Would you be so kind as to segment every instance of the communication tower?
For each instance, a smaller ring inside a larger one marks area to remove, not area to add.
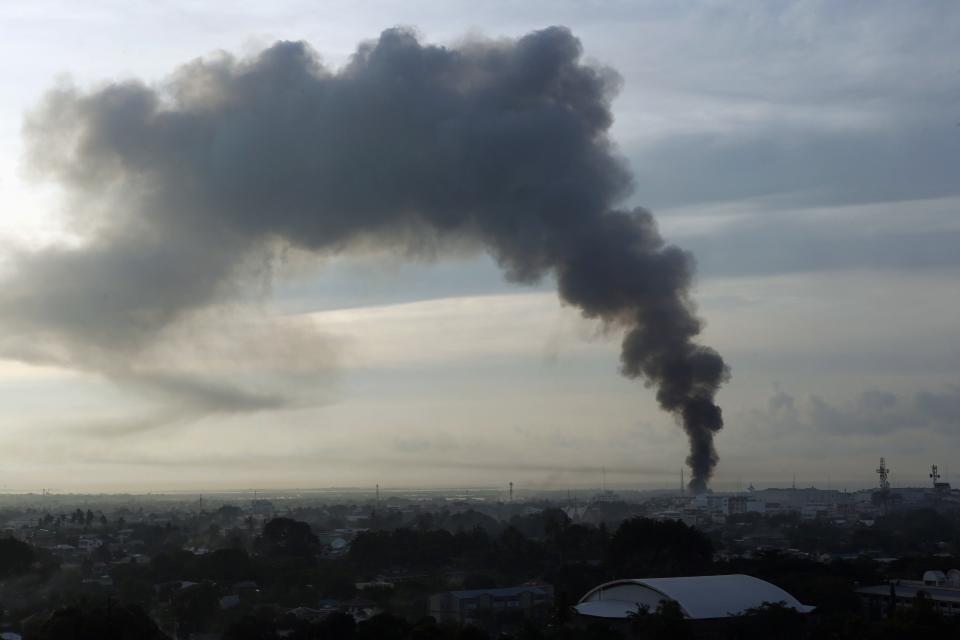
[[[885,465],[885,460],[882,456],[880,460],[880,465],[876,471],[880,478],[880,490],[885,492],[889,490],[889,475],[890,469]]]
[[[890,489],[889,477],[890,469],[886,466],[885,459],[881,456],[880,465],[876,470],[877,475],[878,474],[880,479],[879,488],[880,488],[878,496],[880,504],[884,513],[888,513],[889,501],[889,487]]]

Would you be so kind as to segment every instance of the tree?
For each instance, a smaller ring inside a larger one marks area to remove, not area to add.
[[[243,510],[239,507],[227,504],[219,507],[215,513],[216,517],[223,522],[230,523],[241,516],[243,514]]]
[[[730,629],[731,640],[761,640],[772,638],[787,640],[798,640],[803,637],[805,621],[804,615],[782,602],[773,603],[769,602],[764,602],[758,607],[747,609],[733,620]]]
[[[387,614],[379,614],[357,625],[355,637],[359,640],[406,640],[410,632],[411,628],[404,618]]]
[[[36,554],[30,545],[14,538],[4,538],[0,540],[0,578],[18,575],[24,573],[29,570],[36,558]]]
[[[247,615],[238,621],[232,624],[223,635],[223,640],[276,640],[280,637],[277,633],[276,626],[273,621],[250,615]]]
[[[352,640],[355,636],[356,623],[353,617],[347,613],[335,612],[329,615],[314,626],[314,630],[316,634],[310,637],[320,640]]]
[[[134,605],[119,606],[108,603],[107,607],[100,607],[86,610],[75,607],[62,608],[54,612],[42,626],[37,638],[41,640],[167,640],[167,638],[141,607]]]
[[[511,526],[504,530],[497,540],[497,560],[500,571],[515,578],[519,578],[530,573],[538,571],[542,564],[542,546],[524,536],[522,532]]]
[[[254,546],[257,552],[269,556],[284,556],[311,557],[316,554],[319,549],[319,540],[312,532],[310,526],[306,523],[287,518],[279,517],[271,520],[265,524],[262,534],[255,541]]]
[[[429,512],[424,512],[416,515],[414,521],[414,528],[419,531],[429,531],[436,528],[435,521],[433,514]]]
[[[690,632],[685,622],[686,618],[679,604],[673,600],[661,600],[655,611],[651,612],[648,606],[638,606],[636,613],[631,613],[628,617],[633,634],[645,640],[684,640],[691,637]]]
[[[203,631],[208,622],[217,613],[219,601],[215,590],[212,585],[205,583],[188,587],[178,592],[171,602],[172,608],[181,628],[185,632]]]
[[[638,575],[652,577],[686,575],[701,573],[708,569],[712,562],[713,549],[711,541],[700,531],[681,522],[671,520],[660,522],[643,518],[634,518],[623,522],[611,540],[609,552],[609,561],[615,571],[624,575]]]
[[[522,516],[514,516],[510,521],[510,525],[520,531],[524,536],[534,539],[555,538],[571,523],[570,519],[563,510],[556,508],[551,508],[530,515]]]
[[[223,548],[204,555],[197,558],[197,577],[215,580],[219,582],[238,582],[244,580],[256,578],[256,569],[249,555],[241,549],[231,548]]]

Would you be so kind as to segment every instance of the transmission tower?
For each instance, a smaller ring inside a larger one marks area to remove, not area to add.
[[[941,477],[938,472],[938,467],[935,463],[931,468],[931,472],[929,476],[933,481],[933,485],[936,490],[938,482]]]
[[[889,497],[889,490],[890,486],[889,481],[889,476],[890,470],[886,465],[884,457],[880,458],[880,465],[876,472],[880,478],[880,485],[879,498],[884,514],[888,513]]]
[[[876,472],[880,478],[880,490],[885,492],[889,490],[889,475],[890,469],[886,465],[883,456],[880,460],[880,465]]]

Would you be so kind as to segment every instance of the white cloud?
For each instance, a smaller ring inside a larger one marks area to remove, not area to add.
[[[529,357],[553,360],[560,354],[594,349],[615,354],[617,348],[601,337],[596,322],[584,320],[574,308],[562,305],[554,292],[443,298],[406,303],[318,312],[308,315],[319,329],[336,337],[342,345],[344,366],[357,368],[452,364],[515,357]]]

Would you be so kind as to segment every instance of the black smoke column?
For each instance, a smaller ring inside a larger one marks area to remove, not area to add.
[[[0,294],[0,318],[9,334],[51,347],[48,359],[108,375],[193,312],[234,299],[253,288],[251,262],[274,260],[285,244],[324,255],[375,243],[432,256],[437,247],[485,247],[512,281],[529,283],[553,275],[563,298],[588,316],[623,329],[622,371],[656,386],[659,404],[681,420],[691,443],[692,490],[704,490],[717,460],[712,438],[723,424],[714,396],[728,372],[719,354],[694,342],[701,328],[689,296],[694,261],[688,254],[663,242],[648,211],[617,208],[631,190],[631,176],[609,141],[610,102],[620,82],[612,70],[581,63],[581,45],[566,29],[554,27],[513,40],[471,40],[452,48],[422,45],[412,33],[396,28],[361,46],[342,70],[326,69],[308,44],[282,41],[247,61],[225,55],[184,65],[162,84],[151,86],[135,81],[108,84],[86,92],[68,86],[53,90],[27,122],[28,159],[36,172],[66,187],[79,228],[88,230],[85,244],[22,254]]]

